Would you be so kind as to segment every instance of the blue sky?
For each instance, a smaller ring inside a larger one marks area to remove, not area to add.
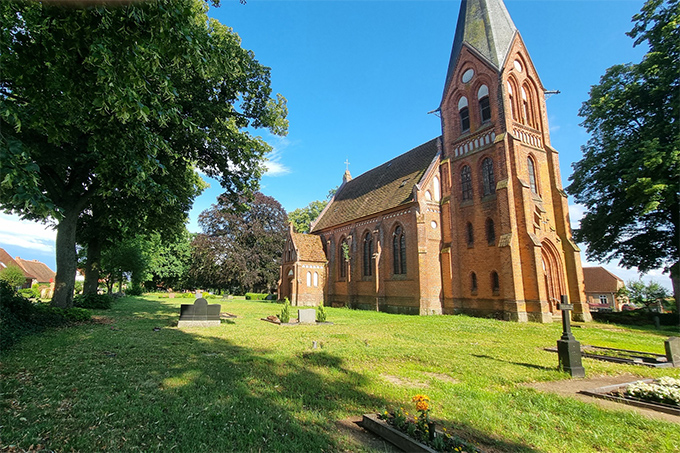
[[[258,131],[274,149],[270,157],[270,171],[261,181],[261,192],[276,198],[288,212],[325,197],[329,190],[340,184],[347,159],[351,175],[356,176],[439,135],[440,123],[438,117],[427,113],[439,107],[460,4],[460,0],[356,1],[324,0],[291,1],[283,0],[249,0],[245,6],[234,0],[222,0],[222,7],[211,9],[210,15],[231,28],[241,37],[243,47],[253,51],[260,62],[271,68],[272,88],[287,98],[290,124],[288,137],[272,137],[265,131]],[[577,114],[582,102],[587,99],[590,86],[597,83],[606,69],[615,64],[640,61],[646,48],[632,48],[633,40],[624,34],[632,28],[631,18],[642,8],[643,0],[506,0],[506,6],[526,45],[546,89],[561,91],[547,100],[552,145],[559,151],[563,184],[567,186],[572,163],[581,158],[580,146],[589,139]],[[32,225],[17,224],[16,219],[2,214],[0,218],[0,245],[13,256],[43,261],[54,269],[54,234]],[[218,183],[209,180],[211,186],[196,202],[191,214],[190,231],[198,231],[196,220],[200,212],[210,206],[221,192]],[[621,270],[610,264],[609,269],[626,280],[637,278],[634,270]],[[670,287],[669,278],[655,272],[654,279]],[[581,209],[575,205],[571,211],[572,220],[580,219]]]

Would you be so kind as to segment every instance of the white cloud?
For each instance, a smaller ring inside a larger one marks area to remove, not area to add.
[[[292,171],[281,162],[284,150],[292,144],[286,137],[282,137],[270,135],[267,141],[270,146],[272,146],[272,151],[267,156],[264,164],[266,169],[265,175],[273,177],[289,174]]]
[[[585,206],[574,203],[575,204],[569,204],[569,215],[570,223],[572,230],[580,228],[580,222],[584,215],[586,210]]]
[[[36,222],[22,220],[16,215],[0,213],[0,244],[10,244],[17,247],[51,253],[55,250],[56,231],[52,227]]]

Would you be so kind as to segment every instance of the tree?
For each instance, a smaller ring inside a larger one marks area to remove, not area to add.
[[[633,304],[642,305],[649,310],[652,305],[664,302],[669,295],[667,290],[656,282],[651,280],[647,285],[640,280],[636,281],[629,281],[626,286],[624,293]]]
[[[10,265],[0,270],[0,280],[5,281],[13,288],[15,289],[20,287],[26,283],[26,277],[23,271],[19,267],[14,265]]]
[[[678,124],[680,113],[680,0],[647,0],[640,13],[634,16],[635,26],[628,35],[634,39],[634,46],[647,42],[650,50],[640,63],[619,65],[609,68],[596,86],[592,87],[589,98],[578,113],[584,120],[582,124],[592,136],[582,148],[584,158],[573,165],[572,183],[567,189],[587,210],[575,235],[577,241],[587,243],[587,258],[602,261],[618,258],[623,267],[635,267],[642,273],[661,267],[671,274],[676,302],[680,308],[680,258],[679,253],[680,233],[680,131]]]
[[[188,274],[191,264],[191,246],[192,236],[185,228],[183,233],[171,241],[164,241],[160,234],[156,234],[152,235],[148,249],[149,257],[149,265],[147,270],[148,274],[144,285],[148,289],[166,288],[183,289],[188,279]]]
[[[288,214],[288,221],[293,224],[296,232],[301,233],[309,233],[311,223],[317,219],[330,200],[335,194],[337,190],[337,187],[330,190],[325,200],[316,200],[311,202],[305,207],[296,209]]]
[[[192,245],[192,276],[198,285],[207,288],[225,289],[232,292],[270,292],[274,290],[278,279],[280,262],[286,235],[286,213],[278,201],[257,191],[251,200],[243,199],[235,202],[223,197],[209,209],[200,214],[199,221],[203,233],[197,235]]]
[[[55,293],[53,305],[71,307],[76,263],[76,231],[79,218],[95,198],[113,194],[145,200],[158,188],[158,178],[171,177],[168,168],[197,167],[209,176],[218,178],[228,197],[256,190],[265,153],[271,149],[263,140],[250,134],[246,128],[268,128],[273,134],[285,134],[287,128],[285,98],[271,98],[270,71],[255,59],[253,53],[240,48],[240,39],[230,29],[207,16],[207,4],[201,0],[160,0],[152,2],[136,2],[120,7],[92,6],[78,9],[37,2],[7,1],[0,3],[0,67],[3,71],[0,80],[0,206],[29,220],[51,220],[57,224]]]

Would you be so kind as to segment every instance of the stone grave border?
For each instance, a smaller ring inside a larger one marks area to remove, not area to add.
[[[632,397],[626,397],[618,396],[613,393],[619,390],[624,389],[629,385],[639,382],[650,383],[656,381],[653,379],[644,379],[631,382],[605,386],[594,389],[578,391],[579,393],[596,398],[608,400],[620,403],[666,413],[680,417],[680,407],[670,405],[663,403],[651,402]]]
[[[582,357],[617,363],[639,365],[658,368],[669,368],[675,365],[669,360],[666,355],[646,352],[604,347],[585,345],[581,345],[581,353]],[[630,357],[627,358],[602,355],[587,352],[590,350],[601,350],[606,351],[619,352]],[[544,350],[551,352],[558,352],[556,347],[544,348]]]
[[[379,418],[378,414],[364,414],[361,424],[363,428],[375,434],[388,441],[400,449],[407,452],[415,452],[436,453],[437,451],[413,439],[406,434],[394,428],[384,421]]]

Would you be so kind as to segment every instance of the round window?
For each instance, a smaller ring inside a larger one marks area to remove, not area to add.
[[[467,83],[473,78],[474,74],[474,70],[473,69],[469,69],[465,71],[462,76],[462,81],[463,83]]]

